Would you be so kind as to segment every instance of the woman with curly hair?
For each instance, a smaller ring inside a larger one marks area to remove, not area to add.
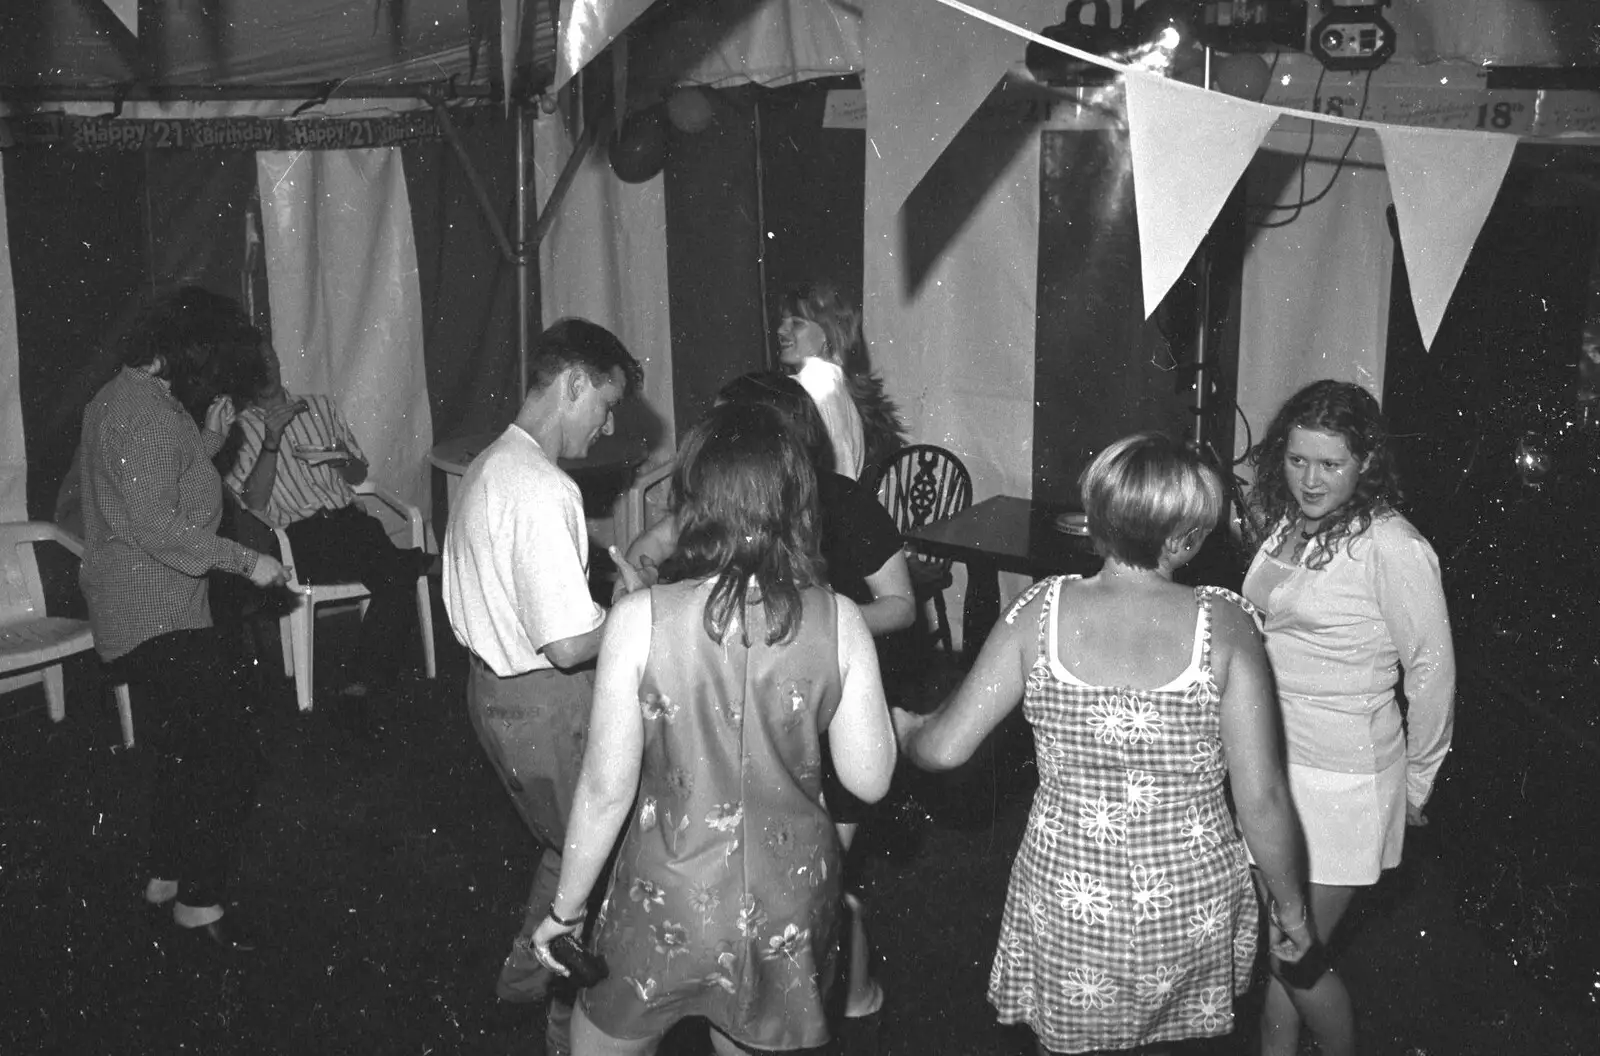
[[[1275,673],[1285,729],[1290,785],[1306,837],[1313,923],[1325,949],[1357,889],[1376,883],[1382,870],[1399,865],[1406,824],[1425,825],[1423,810],[1451,741],[1456,666],[1438,561],[1430,545],[1396,509],[1401,497],[1384,419],[1375,398],[1360,386],[1323,379],[1300,390],[1283,405],[1251,457],[1257,470],[1250,506],[1263,536],[1244,583],[1244,595],[1264,613],[1267,649]],[[1296,1053],[1301,1022],[1307,1024],[1327,1056],[1354,1052],[1354,1021],[1349,994],[1335,971],[1274,973],[1263,1010],[1262,1053]],[[1401,685],[1409,705],[1404,724],[1395,689]]]
[[[871,371],[861,325],[861,313],[846,301],[834,285],[818,282],[797,287],[786,294],[782,303],[782,317],[777,331],[781,365],[792,373],[818,405],[834,448],[834,471],[857,480],[865,468],[878,465],[904,445],[904,429],[895,403],[884,394],[882,380]]]

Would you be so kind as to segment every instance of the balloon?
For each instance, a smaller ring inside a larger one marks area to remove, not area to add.
[[[629,115],[620,131],[613,135],[610,145],[610,163],[617,177],[626,183],[644,183],[660,173],[664,165],[667,141],[667,122],[663,107],[657,105]]]
[[[704,130],[712,122],[713,114],[710,100],[706,93],[696,88],[683,88],[673,92],[666,101],[667,115],[673,126],[681,132],[693,134]]]
[[[1259,55],[1251,53],[1235,53],[1219,56],[1213,67],[1213,87],[1227,94],[1252,101],[1262,101],[1268,86],[1269,66]]]

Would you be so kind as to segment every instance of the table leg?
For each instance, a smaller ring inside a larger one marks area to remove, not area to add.
[[[963,654],[969,666],[976,658],[985,640],[999,618],[1000,608],[998,569],[991,565],[980,562],[967,562],[968,577],[963,613]]]

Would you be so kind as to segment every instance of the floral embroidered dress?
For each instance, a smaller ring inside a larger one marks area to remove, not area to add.
[[[682,1017],[702,1014],[729,1037],[753,1049],[780,1050],[818,1046],[828,1042],[823,997],[834,973],[840,856],[834,828],[822,802],[819,736],[836,710],[841,693],[834,596],[818,587],[806,590],[800,632],[786,643],[768,647],[762,606],[749,609],[749,647],[735,625],[720,645],[708,636],[701,621],[708,586],[689,582],[653,588],[651,642],[639,692],[645,727],[640,790],[598,922],[597,949],[610,965],[610,978],[584,992],[585,1008],[597,1027],[613,1037],[638,1038],[664,1031]]]
[[[1040,616],[1038,657],[1026,681],[1024,712],[1033,729],[1039,782],[1023,841],[1014,862],[988,994],[1003,1023],[1026,1022],[1049,1050],[1066,1053],[1125,1048],[1178,1039],[1226,1034],[1233,1026],[1232,1000],[1251,980],[1259,915],[1243,845],[1224,799],[1225,762],[1220,734],[1220,697],[1210,666],[1211,607],[1218,598],[1244,606],[1243,600],[1222,588],[1198,587],[1195,639],[1190,664],[1178,678],[1156,690],[1087,685],[1073,676],[1054,650],[1061,576],[1037,585],[1018,602],[1011,615],[1041,589],[1049,591]]]

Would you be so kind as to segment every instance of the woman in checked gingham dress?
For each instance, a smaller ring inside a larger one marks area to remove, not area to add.
[[[1095,459],[1080,479],[1091,536],[1106,565],[1091,579],[1056,577],[1031,587],[992,635],[962,687],[931,716],[894,713],[903,749],[914,762],[933,770],[960,764],[1020,699],[1033,730],[1040,783],[1012,873],[988,994],[1003,1023],[1028,1023],[1045,1053],[1113,1051],[1228,1033],[1233,1027],[1232,1001],[1251,980],[1260,916],[1240,827],[1275,903],[1274,953],[1293,962],[1309,948],[1302,841],[1287,790],[1272,683],[1258,631],[1241,598],[1220,588],[1186,588],[1171,580],[1219,518],[1222,491],[1214,473],[1187,450],[1158,434],[1140,434],[1115,443]],[[1231,779],[1239,826],[1230,815],[1222,787]]]

